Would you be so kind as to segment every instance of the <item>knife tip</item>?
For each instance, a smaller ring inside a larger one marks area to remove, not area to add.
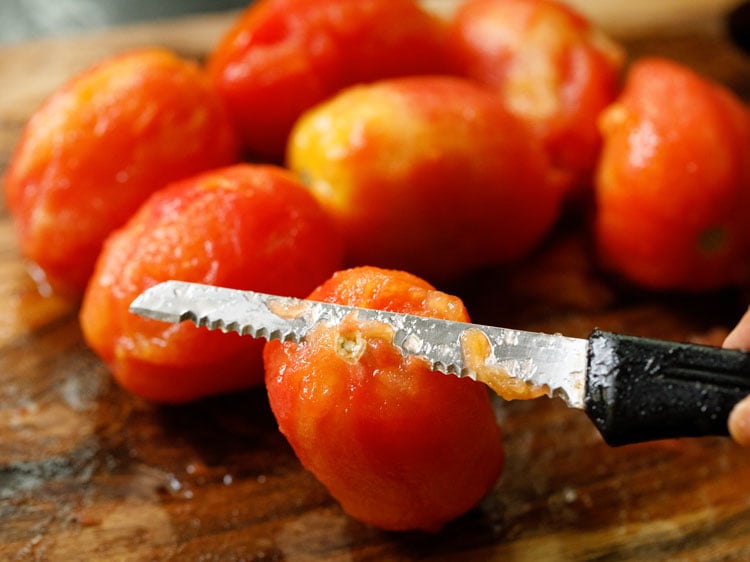
[[[180,316],[169,310],[169,300],[168,295],[176,296],[174,292],[170,287],[175,283],[171,281],[166,281],[148,288],[136,296],[130,304],[128,309],[130,313],[146,318],[170,322],[178,322],[182,320]]]

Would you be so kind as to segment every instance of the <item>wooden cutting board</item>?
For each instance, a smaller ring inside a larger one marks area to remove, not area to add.
[[[477,508],[436,535],[383,533],[348,518],[311,475],[304,471],[277,429],[262,388],[179,407],[157,407],[130,396],[113,384],[107,370],[82,342],[74,305],[39,295],[17,251],[8,213],[0,207],[0,560],[416,560],[737,560],[750,560],[750,453],[721,438],[661,442],[613,449],[605,446],[585,416],[549,399],[497,405],[505,435],[507,467],[495,489]],[[750,301],[748,293],[739,289],[699,295],[656,294],[635,289],[599,271],[590,251],[585,212],[570,212],[538,252],[517,266],[488,271],[446,289],[463,296],[475,321],[584,337],[594,327],[669,339],[719,343]],[[0,169],[5,167],[25,119],[45,96],[69,76],[105,56],[134,46],[168,45],[186,56],[203,57],[235,15],[199,17],[0,48]],[[747,99],[750,95],[750,62],[724,40],[718,18],[729,2],[682,2],[693,10],[673,12],[677,26],[666,25],[671,15],[644,9],[649,16],[638,25],[612,11],[595,14],[622,39],[632,56],[651,54],[673,57],[732,87]]]

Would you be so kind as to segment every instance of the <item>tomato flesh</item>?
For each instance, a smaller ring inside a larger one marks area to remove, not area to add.
[[[493,487],[503,466],[502,439],[485,386],[477,382],[430,371],[422,359],[403,356],[389,341],[387,326],[350,319],[337,327],[321,325],[300,344],[269,342],[264,352],[266,379],[270,402],[280,427],[305,467],[310,470],[353,517],[381,528],[393,530],[423,529],[434,530],[473,507]],[[310,295],[310,299],[466,321],[467,313],[460,300],[440,292],[422,280],[405,272],[366,267],[340,271]]]
[[[32,116],[27,124],[9,165],[4,181],[6,200],[13,219],[22,253],[45,272],[50,283],[58,292],[80,297],[91,274],[103,241],[110,232],[125,223],[146,198],[167,183],[213,168],[232,164],[239,159],[239,146],[229,117],[206,75],[199,66],[162,49],[146,49],[120,55],[104,61],[73,79],[49,98]]]
[[[242,164],[209,172],[170,185],[152,196],[121,230],[116,231],[107,241],[83,300],[80,318],[85,340],[108,364],[116,380],[128,390],[147,399],[162,402],[182,402],[263,383],[262,342],[232,333],[226,334],[197,327],[191,323],[170,324],[135,316],[127,310],[136,295],[159,282],[172,279],[302,297],[341,266],[342,242],[329,217],[289,172],[273,166]]]
[[[601,124],[605,140],[596,180],[596,238],[601,257],[609,267],[639,284],[656,289],[706,290],[738,283],[745,275],[745,259],[748,254],[747,224],[750,220],[750,120],[747,107],[728,90],[675,62],[656,58],[638,60],[632,65],[622,96],[603,114]]]

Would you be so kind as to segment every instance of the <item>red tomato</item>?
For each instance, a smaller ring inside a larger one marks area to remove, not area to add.
[[[287,136],[294,122],[301,113],[347,85],[392,76],[441,72],[446,69],[443,25],[425,12],[412,0],[259,0],[251,4],[217,46],[209,61],[209,71],[240,129],[247,148],[254,153],[279,160],[283,157]]]
[[[183,60],[164,50],[150,49],[114,57],[81,74],[51,96],[31,117],[11,160],[4,183],[7,202],[14,219],[21,250],[26,257],[39,265],[59,292],[80,295],[85,287],[104,239],[113,229],[123,224],[148,196],[166,183],[214,167],[233,163],[239,156],[238,145],[226,112],[208,79],[196,64]]]
[[[453,76],[396,78],[347,88],[329,101],[310,110],[297,123],[290,138],[288,162],[338,222],[346,237],[349,262],[407,270],[435,282],[458,277],[480,267],[514,260],[525,254],[547,233],[558,217],[562,193],[550,180],[548,161],[540,144],[523,122],[506,109],[501,99],[474,82]]]
[[[80,318],[86,342],[108,363],[117,381],[126,389],[147,399],[164,402],[182,402],[209,395],[251,386],[262,382],[261,340],[209,331],[189,323],[174,325],[138,317],[128,312],[129,303],[143,290],[161,281],[174,279],[302,297],[341,265],[341,241],[331,222],[308,192],[287,171],[271,166],[237,165],[174,183],[153,195],[125,226],[107,240],[83,302]]]
[[[563,184],[571,186],[588,185],[599,152],[601,141],[597,126],[598,115],[617,95],[619,88],[619,74],[624,57],[622,49],[571,8],[553,0],[466,0],[458,9],[451,24],[451,47],[459,72],[496,90],[515,113],[530,121],[544,142]]]
[[[750,119],[747,107],[728,90],[677,63],[660,59],[644,59],[635,62],[629,73],[623,94],[603,115],[602,124],[605,142],[596,185],[597,214],[596,231],[599,250],[608,266],[635,282],[650,288],[699,290],[719,287],[734,283],[744,277],[750,241],[747,226],[750,222]]]
[[[336,326],[323,325],[300,344],[269,342],[264,353],[267,386],[271,405],[280,427],[304,466],[318,478],[351,516],[380,528],[392,530],[424,529],[434,530],[472,508],[492,488],[502,468],[503,456],[500,432],[485,387],[474,381],[432,372],[422,360],[403,356],[393,345],[383,324],[359,322],[353,317]],[[340,271],[310,295],[310,299],[465,321],[468,315],[459,299],[441,292],[411,274],[368,267]]]

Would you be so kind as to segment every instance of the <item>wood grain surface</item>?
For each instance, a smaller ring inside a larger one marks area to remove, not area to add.
[[[494,490],[477,508],[435,534],[382,532],[349,519],[314,478],[302,469],[276,426],[262,388],[178,407],[156,407],[121,391],[81,338],[75,305],[39,293],[17,251],[9,215],[0,207],[0,560],[323,560],[346,561],[385,560],[750,560],[750,453],[721,438],[669,441],[618,448],[607,448],[584,415],[548,399],[497,405],[505,437],[508,466]],[[521,264],[480,273],[446,289],[463,296],[475,321],[583,337],[594,327],[669,339],[719,343],[750,301],[742,289],[695,295],[659,294],[638,290],[600,271],[590,254],[586,208],[570,211],[541,248]],[[37,104],[66,78],[108,54],[143,45],[166,45],[186,56],[203,57],[234,16],[225,14],[104,31],[83,36],[17,45],[0,50],[0,169],[5,167],[25,121]],[[655,54],[673,57],[730,86],[746,99],[750,96],[750,62],[723,39],[720,25],[673,28],[669,34],[629,33],[623,39],[632,56]]]

